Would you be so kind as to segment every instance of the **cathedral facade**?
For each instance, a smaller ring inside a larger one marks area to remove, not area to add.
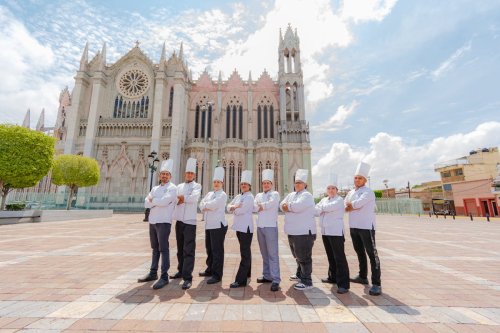
[[[81,154],[95,158],[101,167],[100,184],[84,190],[97,201],[108,201],[115,197],[135,195],[144,196],[149,190],[150,182],[157,182],[156,172],[150,180],[149,155],[154,151],[160,162],[171,157],[174,161],[173,183],[182,181],[187,157],[195,157],[198,162],[197,180],[201,183],[205,192],[210,190],[214,167],[221,165],[226,171],[224,189],[230,198],[239,193],[239,181],[242,170],[253,170],[253,192],[260,189],[261,170],[268,168],[275,169],[275,188],[282,194],[293,191],[293,175],[298,168],[311,169],[309,130],[305,115],[304,88],[300,57],[299,36],[289,26],[284,34],[279,33],[278,57],[279,68],[278,80],[274,81],[265,70],[255,81],[249,72],[248,79],[243,79],[236,70],[224,81],[220,75],[214,80],[206,71],[196,80],[192,79],[182,48],[167,58],[164,45],[158,64],[145,55],[138,44],[113,64],[106,63],[106,45],[90,60],[87,45],[84,50],[76,76],[73,91],[63,90],[60,96],[60,106],[53,134],[58,138],[57,151],[66,154]]]

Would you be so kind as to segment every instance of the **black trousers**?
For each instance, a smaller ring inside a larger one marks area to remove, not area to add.
[[[344,246],[345,239],[344,236],[335,236],[323,235],[322,238],[323,242],[326,252],[329,264],[328,274],[328,278],[333,281],[336,281],[338,287],[343,288],[350,289],[349,269],[345,253]]]
[[[376,248],[375,237],[375,230],[362,229],[354,228],[350,228],[350,232],[353,246],[358,258],[359,264],[359,276],[362,278],[367,278],[368,268],[366,254],[369,257],[371,266],[371,280],[373,285],[381,285],[381,273],[380,262]]]
[[[195,260],[196,238],[196,225],[187,224],[181,221],[176,221],[175,229],[177,245],[178,272],[180,272],[182,276],[183,280],[192,281],[192,273],[194,268]]]
[[[297,264],[297,277],[299,277],[302,283],[308,286],[312,286],[312,280],[311,276],[312,272],[312,249],[316,238],[316,234],[310,234],[308,235],[288,235],[289,244],[292,254],[296,260]]]
[[[237,231],[236,234],[239,242],[241,259],[235,281],[241,284],[246,285],[248,277],[251,277],[251,263],[252,259],[251,252],[251,246],[253,235],[249,230],[247,232],[243,232]]]
[[[168,269],[170,268],[169,247],[169,237],[171,229],[171,223],[157,223],[155,224],[149,224],[149,228],[150,242],[152,250],[152,261],[151,265],[150,272],[157,275],[160,256],[161,258],[161,278],[168,280]]]
[[[207,254],[207,258],[206,262],[207,266],[206,272],[210,274],[215,278],[221,280],[223,275],[224,255],[224,242],[228,227],[221,223],[221,227],[216,229],[210,229],[206,230],[205,235],[205,242]]]

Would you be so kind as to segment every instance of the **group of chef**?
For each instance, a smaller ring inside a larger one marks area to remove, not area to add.
[[[326,278],[321,279],[322,283],[336,284],[338,294],[348,293],[351,282],[368,285],[368,256],[371,268],[371,287],[368,294],[376,296],[381,294],[380,265],[375,242],[375,196],[373,191],[366,186],[370,165],[363,162],[358,164],[354,177],[354,187],[343,199],[338,193],[337,175],[332,174],[329,178],[325,197],[316,205],[311,193],[307,191],[309,170],[297,169],[294,179],[294,190],[281,201],[279,193],[273,190],[274,171],[270,169],[263,170],[261,175],[263,192],[252,195],[252,170],[243,170],[240,181],[240,192],[227,205],[227,194],[223,191],[224,167],[215,167],[212,190],[198,203],[201,193],[201,185],[195,182],[196,174],[196,159],[190,157],[186,164],[184,182],[176,186],[170,181],[174,162],[170,159],[162,162],[159,175],[160,184],[154,187],[145,199],[145,207],[150,209],[149,222],[149,232],[152,251],[152,261],[149,273],[138,279],[138,282],[156,281],[152,288],[160,289],[169,283],[169,279],[183,279],[182,289],[189,289],[192,285],[196,243],[197,208],[202,212],[205,226],[206,269],[199,272],[199,276],[208,278],[207,284],[219,283],[223,278],[224,258],[224,242],[228,227],[226,212],[232,215],[233,222],[232,227],[238,239],[241,259],[235,279],[230,288],[244,287],[250,282],[252,261],[251,246],[255,230],[263,262],[263,271],[256,283],[269,283],[271,291],[279,291],[281,279],[279,260],[278,211],[282,211],[285,217],[284,231],[287,236],[291,252],[297,264],[296,272],[289,279],[296,282],[293,289],[304,290],[312,288],[312,251],[316,236],[316,217],[318,217],[322,238],[329,265]],[[350,237],[359,262],[359,274],[351,279],[344,248],[345,237],[343,217],[347,211],[349,217]],[[178,265],[176,273],[169,276],[169,237],[173,219],[175,223]],[[254,229],[254,213],[257,214],[257,230]],[[160,276],[158,274],[161,259]]]

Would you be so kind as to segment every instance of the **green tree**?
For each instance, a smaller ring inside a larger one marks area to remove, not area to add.
[[[97,184],[99,180],[100,173],[98,164],[96,160],[91,158],[78,155],[59,155],[54,160],[54,165],[52,171],[52,181],[56,186],[64,185],[68,186],[69,190],[67,205],[66,209],[69,210],[71,205],[71,201],[75,192],[76,192],[77,188],[91,186]]]
[[[381,190],[374,190],[375,197],[378,198],[382,198],[383,194],[383,191]]]
[[[35,185],[48,173],[52,166],[55,148],[56,139],[43,133],[19,126],[12,125],[0,124],[0,189],[2,197],[0,206],[0,210],[4,210],[7,195],[12,189],[30,187]]]

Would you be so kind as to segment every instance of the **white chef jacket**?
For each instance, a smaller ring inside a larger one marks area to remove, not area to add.
[[[288,203],[289,212],[285,212],[285,219],[284,230],[287,235],[301,235],[316,234],[315,207],[314,200],[312,194],[305,190],[298,192],[293,192],[287,195],[284,200],[280,204],[280,210],[284,203]]]
[[[249,229],[252,234],[254,231],[254,223],[253,219],[254,201],[254,195],[249,191],[244,193],[236,195],[233,199],[227,206],[227,212],[234,215],[233,221],[232,230],[238,231],[246,233]],[[237,208],[232,212],[230,210],[230,206],[240,204],[241,202],[241,207]]]
[[[371,230],[376,230],[375,207],[375,195],[373,191],[365,185],[357,189],[352,189],[347,195],[345,199],[345,203],[351,202],[354,209],[353,211],[349,212],[349,224],[350,228],[366,229]]]
[[[221,228],[221,224],[227,227],[227,222],[225,219],[225,208],[227,200],[227,195],[222,189],[217,191],[212,191],[206,194],[204,198],[201,201],[199,205],[200,210],[204,213],[205,227],[208,230]]]
[[[194,181],[187,183],[182,183],[177,186],[177,195],[184,195],[184,203],[176,205],[176,206],[173,218],[178,221],[182,221],[182,222],[187,224],[196,225],[197,211],[197,206],[201,193],[201,185]]]
[[[319,216],[320,226],[321,230],[321,234],[327,236],[344,236],[344,225],[343,218],[345,211],[344,201],[342,197],[336,194],[333,198],[327,197],[323,198],[316,206],[316,211]]]
[[[278,212],[279,208],[280,196],[278,192],[270,190],[271,191],[258,193],[255,197],[254,201],[255,205],[255,209],[254,212],[257,212],[257,225],[259,228],[270,227],[277,227],[278,221]],[[263,210],[259,212],[259,204],[262,206]]]
[[[148,196],[153,197],[152,202],[150,202],[146,196],[145,203],[145,208],[150,208],[149,219],[149,223],[153,224],[160,223],[171,223],[177,197],[177,188],[171,181],[163,185],[158,185],[152,188],[152,189]]]

